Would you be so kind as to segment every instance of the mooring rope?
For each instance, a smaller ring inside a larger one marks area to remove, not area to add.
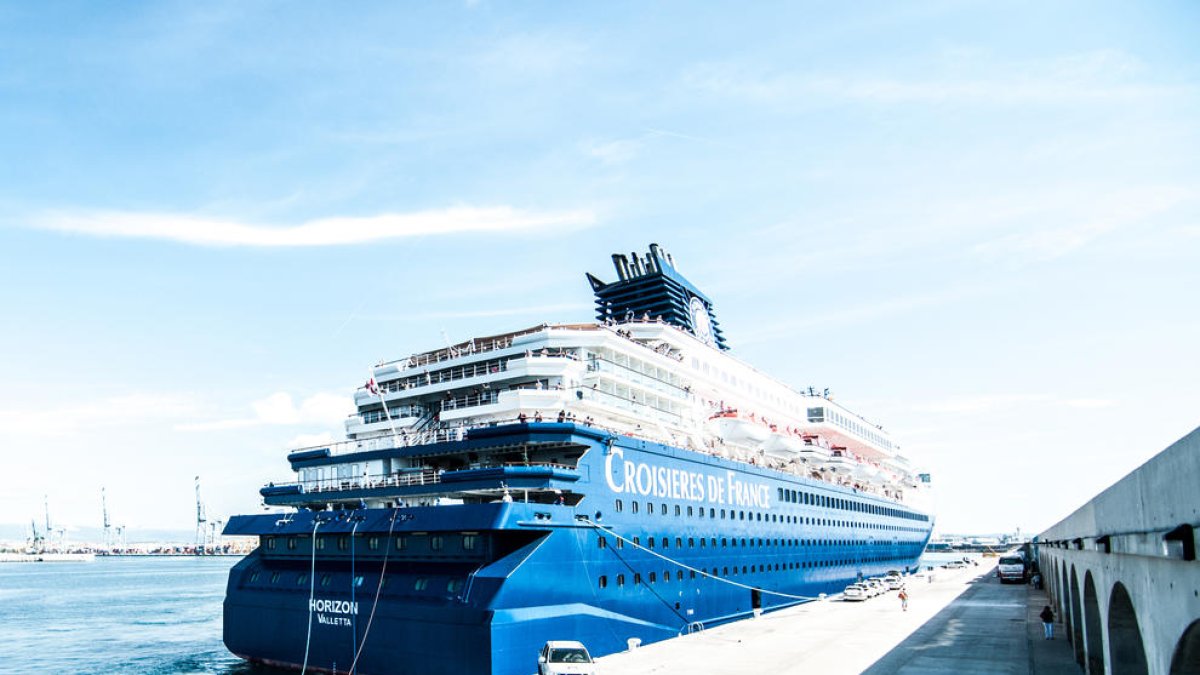
[[[310,596],[308,606],[309,607],[305,652],[301,675],[305,675],[309,658],[311,639],[311,633],[315,595],[315,569],[317,545],[316,535],[321,522],[320,520],[314,518],[314,525],[312,537],[312,560],[310,574]]]
[[[579,518],[579,520],[601,532],[607,534],[649,554],[674,565],[717,581],[745,589],[790,599],[805,601],[821,600],[820,596],[803,596],[765,589],[760,587],[752,586],[729,580],[709,573],[702,569],[696,568],[679,561],[663,555],[652,549],[647,548],[636,542],[617,534],[613,531],[605,528],[585,517]]]
[[[399,510],[394,508],[386,542],[385,556],[381,568],[380,579],[367,623],[361,640],[358,644],[348,675],[353,675],[358,661],[365,646],[366,641],[372,625],[385,577],[388,560],[392,546],[392,537],[395,523],[399,514]]]

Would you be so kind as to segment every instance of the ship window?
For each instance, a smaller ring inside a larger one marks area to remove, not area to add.
[[[364,582],[364,577],[361,575],[359,575],[354,577],[354,587],[361,587]]]
[[[273,572],[270,579],[270,583],[275,584],[273,583],[277,583],[280,577],[280,572]]]
[[[327,574],[323,574],[320,580],[321,587],[325,587],[329,586],[332,580],[331,575]]]
[[[340,536],[338,539],[338,550],[343,551],[348,550],[349,546],[349,538],[345,536]]]
[[[287,546],[288,550],[295,550],[297,545],[296,537],[287,537]]]
[[[706,547],[707,541],[707,539],[703,538],[700,539],[700,544],[701,548],[702,548]]]
[[[662,548],[669,548],[669,540],[667,537],[663,537],[662,540]]]
[[[649,583],[655,583],[657,580],[656,573],[654,572],[650,572],[649,575],[648,579]]]
[[[676,542],[675,544],[676,548],[682,548],[682,538],[680,537],[676,537]]]
[[[674,510],[675,510],[675,514],[673,514],[677,517],[681,516],[681,506],[677,505],[675,505]]]
[[[395,546],[396,550],[405,550],[407,547],[407,537],[402,535],[395,537]]]
[[[474,535],[463,535],[462,540],[462,546],[463,550],[475,550],[477,546],[478,536]]]
[[[655,546],[655,538],[653,537],[649,537],[647,543],[649,549],[653,549]]]
[[[308,573],[302,573],[297,576],[296,584],[301,586],[308,583],[309,575]]]
[[[782,487],[778,488],[777,489],[778,499],[781,501],[785,500],[784,499],[784,490]]]
[[[637,585],[642,583],[642,581],[640,573],[635,572],[634,574],[633,581],[633,585]]]
[[[728,541],[726,538],[722,538],[721,541],[721,545],[723,548],[728,546]]]
[[[684,577],[683,576],[683,571],[681,570],[677,570],[676,575],[676,580],[678,581],[682,581]]]
[[[417,578],[414,582],[414,590],[419,591],[423,591],[427,589],[428,585],[428,579],[423,577]]]
[[[726,517],[726,511],[725,509],[721,509],[720,513],[720,517],[723,519],[727,518]]]
[[[632,501],[631,504],[631,512],[634,513],[638,513],[639,509],[639,505],[637,501]]]
[[[636,536],[634,536],[632,540],[634,546],[640,546],[640,537]]]
[[[653,515],[654,513],[654,507],[653,503],[647,501],[646,505],[646,509],[647,515]]]
[[[623,511],[623,504],[622,500],[619,499],[615,501],[615,509],[618,513]]]
[[[371,551],[378,550],[379,546],[379,537],[369,537],[368,540],[368,547]]]
[[[688,518],[693,516],[694,509],[692,506],[688,506],[687,509],[687,514]],[[703,513],[701,509],[701,514]]]
[[[711,518],[715,518],[715,512],[716,514],[715,508],[710,507],[709,510],[709,517]]]
[[[625,583],[625,578],[624,574],[618,574],[616,580],[617,585],[619,588],[624,587]]]
[[[432,536],[429,541],[430,541],[430,549],[436,551],[442,550],[444,541],[442,536]]]
[[[274,550],[276,546],[276,542],[274,537],[266,537],[265,539],[266,545],[267,550]]]
[[[318,550],[324,550],[326,542],[326,537],[322,536],[316,537],[316,546]]]
[[[249,583],[256,583],[260,575],[260,573],[256,571],[256,572],[252,573],[249,578]]]
[[[607,587],[607,576],[601,575],[598,579],[598,584],[599,588],[603,589]]]
[[[688,547],[690,548],[694,548],[695,544],[695,539],[691,537],[689,537],[688,542]]]
[[[662,579],[664,583],[669,583],[671,579],[671,575],[669,570],[665,570],[662,576]]]
[[[607,541],[605,537],[602,536],[597,539],[598,548],[603,549],[607,547]]]
[[[728,576],[729,574],[729,569],[728,567],[724,567],[722,572],[723,576]],[[735,570],[736,572],[736,567]]]
[[[616,538],[616,548],[619,549],[623,549],[624,547],[624,540],[620,538]]]

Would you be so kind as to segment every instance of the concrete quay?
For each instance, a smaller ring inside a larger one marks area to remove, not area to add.
[[[903,612],[895,591],[859,603],[835,599],[807,604],[598,659],[602,675],[642,675],[692,672],[709,674],[780,673],[961,674],[965,673],[1059,675],[1081,675],[1059,622],[1054,640],[1044,641],[1039,612],[1049,602],[1043,592],[1024,585],[1001,585],[995,575],[994,560],[983,559],[980,566],[956,570],[937,569],[931,582],[920,576],[908,581],[909,609]]]

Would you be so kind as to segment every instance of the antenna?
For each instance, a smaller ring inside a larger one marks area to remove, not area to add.
[[[48,505],[48,495],[44,495],[45,526],[45,530],[48,534],[51,530],[51,523]]]

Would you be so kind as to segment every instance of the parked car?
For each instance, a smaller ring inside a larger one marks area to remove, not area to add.
[[[866,582],[873,591],[873,595],[881,595],[886,593],[888,589],[886,585],[883,581],[877,578],[871,578],[866,580]]]
[[[1000,558],[997,565],[997,575],[1002,583],[1014,582],[1023,584],[1026,580],[1026,572],[1025,559],[1019,556],[1007,555]]]
[[[538,655],[538,666],[538,675],[595,675],[596,671],[595,663],[585,646],[581,643],[576,641],[547,641]]]
[[[863,601],[869,598],[870,594],[868,589],[864,584],[854,583],[847,586],[843,592],[843,601]]]
[[[884,582],[889,590],[898,590],[904,586],[904,579],[898,575],[890,575],[884,578]]]

